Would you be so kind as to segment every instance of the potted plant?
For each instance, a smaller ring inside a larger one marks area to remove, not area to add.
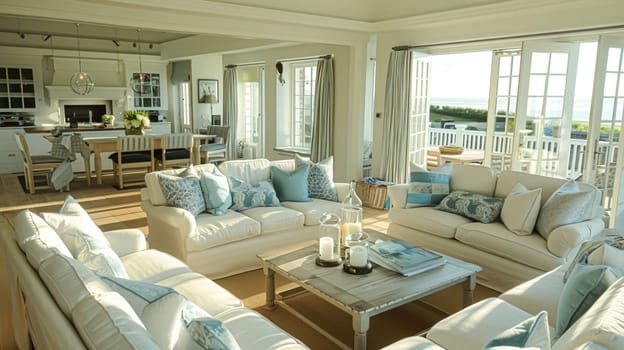
[[[150,122],[146,112],[140,111],[124,111],[124,119],[125,135],[144,135],[144,129],[150,126]]]
[[[102,123],[103,123],[105,127],[110,126],[112,126],[114,123],[115,116],[111,114],[106,114],[102,115]]]

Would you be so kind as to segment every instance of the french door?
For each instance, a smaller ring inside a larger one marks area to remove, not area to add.
[[[512,169],[548,176],[568,177],[567,168],[569,152],[573,102],[578,56],[578,44],[549,42],[525,42],[522,49],[518,91],[518,103],[516,113],[513,141],[513,150]]]
[[[264,158],[264,66],[244,66],[237,68],[237,94],[238,108],[237,143],[244,143],[247,149],[246,154],[242,154],[246,158]]]
[[[428,142],[429,109],[430,73],[430,59],[422,53],[412,52],[412,64],[410,80],[409,137],[409,141],[408,156],[410,161],[426,169],[426,157]]]
[[[624,228],[624,196],[621,192],[624,188],[622,173],[623,155],[621,150],[624,145],[623,129],[624,101],[624,39],[605,36],[601,36],[598,44],[592,101],[590,125],[583,178],[600,189],[602,193],[602,205],[610,214],[610,222],[609,226],[620,229]]]

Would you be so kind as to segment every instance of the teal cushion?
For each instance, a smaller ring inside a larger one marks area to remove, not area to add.
[[[440,203],[442,199],[449,194],[450,175],[448,174],[418,171],[410,172],[410,181],[408,189],[406,208],[416,207],[436,205]]]
[[[196,216],[205,211],[206,208],[200,185],[199,179],[193,176],[181,177],[159,173],[158,178],[162,191],[168,205],[187,210],[195,216]]]
[[[205,203],[206,208],[209,213],[216,215],[224,215],[232,204],[232,199],[227,178],[215,167],[212,172],[208,172],[201,169],[199,182]]]
[[[569,327],[585,313],[604,292],[607,289],[622,275],[620,271],[605,265],[588,265],[583,261],[579,261],[570,275],[562,290],[558,306],[557,321],[555,335],[556,338],[560,337]]]
[[[308,193],[308,181],[309,165],[301,165],[293,171],[285,171],[275,166],[271,166],[270,170],[274,188],[280,201],[305,202],[310,201]]]
[[[309,197],[333,201],[337,201],[338,200],[336,188],[333,179],[333,155],[321,161],[314,163],[309,160],[298,155],[295,155],[295,166],[298,167],[302,165],[309,165],[310,168],[308,176],[308,189]]]
[[[279,206],[280,203],[272,183],[268,181],[263,181],[251,184],[234,177],[230,177],[231,192],[233,205],[230,209],[238,211],[255,207],[272,206]]]
[[[457,214],[485,223],[490,223],[496,220],[500,213],[503,203],[503,198],[490,197],[474,193],[462,191],[453,191],[441,201],[437,209]]]
[[[528,319],[513,327],[502,332],[487,343],[483,348],[484,350],[509,349],[537,348],[541,350],[548,350],[551,348],[550,339],[550,330],[546,311],[542,311],[538,314]]]
[[[182,309],[182,320],[183,322],[178,340],[176,344],[176,348],[193,350],[197,349],[214,350],[239,350],[240,347],[231,333],[220,320],[213,318],[205,311],[196,305],[189,301]]]

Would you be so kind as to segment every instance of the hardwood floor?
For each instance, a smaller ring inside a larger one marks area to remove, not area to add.
[[[36,212],[51,211],[58,211],[66,196],[70,194],[80,202],[103,231],[125,228],[137,228],[148,234],[146,217],[140,206],[140,190],[142,186],[122,190],[114,189],[112,176],[105,176],[102,185],[87,186],[85,178],[79,178],[72,182],[70,191],[38,190],[36,194],[31,195],[24,192],[17,178],[17,174],[0,176],[0,223],[11,223],[15,215],[23,209],[31,209]],[[445,316],[460,309],[461,288],[451,288],[426,298],[425,302],[437,306],[433,308],[426,304],[415,302],[375,317],[371,321],[371,328],[369,332],[369,348],[376,349],[402,338],[419,332],[426,329]],[[261,269],[225,278],[216,281],[242,300],[246,306],[256,310],[313,349],[332,349],[337,348],[320,334],[281,308],[267,311],[264,307],[264,279]],[[311,295],[304,295],[293,300],[293,306],[310,316],[315,323],[323,325],[340,340],[349,344],[352,338],[351,322],[345,313]],[[385,232],[389,224],[386,211],[364,208],[364,226]],[[0,312],[0,350],[13,349],[11,322],[6,319],[7,313]],[[10,310],[9,298],[4,275],[2,250],[0,250],[0,310]],[[497,294],[479,285],[475,294],[475,301]],[[294,285],[283,279],[277,278],[277,290],[289,290]]]

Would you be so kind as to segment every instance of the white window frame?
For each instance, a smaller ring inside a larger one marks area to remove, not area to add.
[[[291,64],[291,76],[292,82],[290,91],[291,95],[291,100],[290,147],[297,149],[302,149],[309,152],[311,150],[312,134],[312,127],[314,119],[314,102],[315,92],[316,70],[316,61],[306,61]],[[311,79],[306,79],[300,80],[305,84],[310,84],[309,93],[307,95],[305,86],[297,92],[298,72],[301,69],[311,69]],[[308,107],[304,105],[302,109],[297,105],[298,95],[304,99],[309,96],[310,102]],[[309,130],[305,129],[309,123]],[[299,108],[302,113],[297,113]],[[306,115],[309,115],[309,120],[307,120]],[[297,93],[302,91],[302,95]]]

